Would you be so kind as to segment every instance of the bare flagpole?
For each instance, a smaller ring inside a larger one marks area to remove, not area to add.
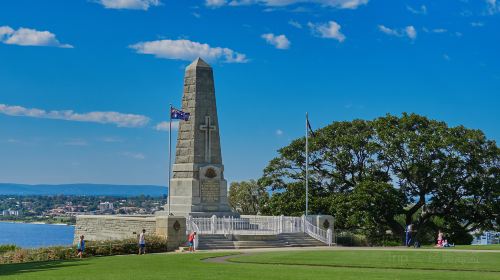
[[[305,168],[306,172],[305,184],[306,194],[306,205],[305,214],[307,220],[308,212],[308,184],[309,170],[308,172],[309,167],[309,163],[308,146],[309,131],[308,126],[308,113],[306,112],[306,145],[305,149],[306,153],[306,164]]]
[[[171,208],[171,190],[170,186],[171,176],[171,147],[172,127],[172,104],[170,104],[169,115],[169,152],[168,171],[168,214],[169,216],[172,215]]]

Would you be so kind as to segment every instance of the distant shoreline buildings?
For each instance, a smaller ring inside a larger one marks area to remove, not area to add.
[[[0,213],[2,213],[2,216],[19,216],[19,211],[17,210],[6,209],[8,210],[4,210]]]
[[[104,212],[113,212],[114,208],[114,206],[112,202],[111,202],[105,201],[107,202],[100,202],[99,205],[99,211]]]

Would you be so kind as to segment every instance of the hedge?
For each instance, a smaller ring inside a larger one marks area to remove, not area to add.
[[[3,253],[0,253],[0,264],[20,263],[46,261],[77,259],[77,246],[67,247],[56,246],[58,247],[51,247],[32,249],[23,249],[17,248],[12,251],[7,251]],[[124,239],[126,240],[112,241],[104,241],[86,242],[84,257],[95,256],[110,256],[115,255],[138,254],[138,245],[136,239]],[[148,236],[146,239],[146,253],[152,253],[167,252],[167,241],[165,238],[154,236]]]
[[[15,245],[12,245],[8,244],[6,245],[0,245],[0,254],[8,251],[13,251],[20,248]]]

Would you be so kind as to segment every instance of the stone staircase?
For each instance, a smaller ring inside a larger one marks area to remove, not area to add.
[[[327,245],[303,233],[286,233],[275,236],[266,236],[267,238],[260,236],[230,236],[226,237],[223,235],[200,235],[198,250],[213,250],[236,249],[270,248],[299,247],[304,247],[325,246]]]

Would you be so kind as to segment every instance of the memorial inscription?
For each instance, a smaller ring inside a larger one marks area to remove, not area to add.
[[[202,203],[217,203],[219,202],[220,194],[220,181],[218,180],[201,180],[201,199]]]

